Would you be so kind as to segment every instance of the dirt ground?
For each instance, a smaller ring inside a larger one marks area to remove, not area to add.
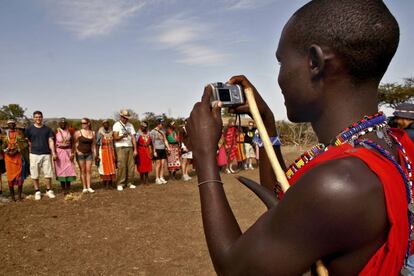
[[[57,193],[56,199],[43,198],[39,201],[34,201],[30,195],[21,202],[0,203],[0,275],[215,275],[209,256],[202,228],[199,199],[196,176],[190,182],[172,181],[165,185],[139,185],[135,190],[127,189],[122,192],[104,189],[97,183],[92,186],[97,190],[95,194],[81,194],[79,184],[72,199],[66,200],[62,193]],[[242,229],[247,229],[265,210],[264,205],[246,188],[235,179],[234,175],[222,174],[228,198]],[[258,181],[258,170],[243,171],[238,174]]]

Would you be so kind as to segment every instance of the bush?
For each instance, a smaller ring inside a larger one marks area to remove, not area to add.
[[[292,123],[284,121],[276,121],[276,127],[279,133],[281,141],[283,145],[306,145],[315,144],[319,142],[310,124],[308,123]]]

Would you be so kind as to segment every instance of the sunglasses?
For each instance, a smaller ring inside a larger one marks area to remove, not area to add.
[[[88,124],[88,122],[81,122],[81,124]]]

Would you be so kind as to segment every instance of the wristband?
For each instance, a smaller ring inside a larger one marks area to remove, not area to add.
[[[270,139],[272,146],[280,146],[281,144],[279,136],[274,136],[276,137],[270,137]],[[264,147],[264,144],[261,138],[258,137],[253,141],[258,144],[259,147]]]

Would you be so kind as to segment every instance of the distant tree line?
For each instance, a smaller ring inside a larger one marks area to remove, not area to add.
[[[387,83],[379,85],[379,106],[387,106],[395,109],[397,105],[406,102],[413,102],[414,98],[414,77],[403,79],[403,83]]]
[[[184,124],[185,118],[179,117],[176,118],[167,116],[165,113],[160,114],[156,114],[152,112],[145,112],[143,117],[140,121],[138,114],[132,109],[127,109],[131,115],[129,122],[133,124],[137,130],[140,126],[142,121],[146,121],[148,124],[150,129],[155,127],[157,119],[161,118],[168,124],[173,121],[175,121],[176,125],[180,125]],[[31,120],[30,121],[31,115],[26,115],[27,109],[22,107],[18,104],[9,104],[7,105],[3,105],[0,109],[0,121],[4,123],[9,119],[14,119],[20,122],[21,124],[26,125],[30,124]],[[81,118],[75,119],[66,118],[69,126],[76,129],[81,129]],[[58,125],[59,118],[45,118],[45,124],[53,129],[57,129]],[[102,125],[103,119],[91,119],[91,123],[92,129],[97,129]],[[119,120],[119,112],[114,112],[113,118],[108,119],[112,126],[115,122],[115,121]]]
[[[405,102],[414,102],[414,77],[403,79],[403,83],[385,83],[380,85],[378,90],[379,100],[379,106],[387,106],[395,109],[398,104]],[[307,145],[317,143],[317,138],[312,129],[310,123],[301,123],[295,124],[285,121],[277,121],[276,126],[280,134],[283,145]],[[142,121],[146,121],[151,129],[155,127],[157,119],[162,118],[167,125],[173,120],[178,125],[183,125],[185,118],[178,117],[178,118],[169,117],[164,113],[160,114],[156,114],[152,112],[144,112],[142,120],[133,109],[127,109],[131,115],[130,121],[138,130]],[[3,105],[0,109],[0,121],[4,121],[13,118],[27,125],[31,122],[26,115],[26,109],[17,104]],[[81,129],[81,119],[67,119],[69,126],[75,129]],[[58,119],[46,120],[45,124],[55,130],[58,126]],[[92,129],[97,130],[102,124],[102,120],[91,119]],[[116,120],[119,120],[119,113],[115,111],[113,118],[108,120],[112,126]],[[231,116],[226,110],[223,110],[222,116]]]

